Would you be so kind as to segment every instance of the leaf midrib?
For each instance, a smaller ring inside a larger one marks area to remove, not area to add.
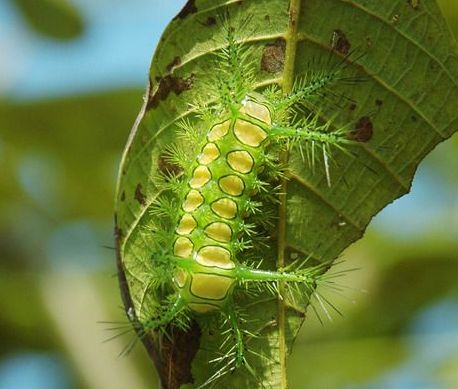
[[[299,20],[301,0],[291,0],[289,6],[288,29],[285,35],[286,44],[285,53],[285,59],[283,72],[282,85],[281,83],[283,93],[288,93],[292,90],[294,83],[295,67],[295,63],[297,48],[297,31]],[[284,287],[283,283],[279,283],[278,290],[279,290],[278,307],[278,341],[279,347],[280,389],[287,389],[286,362],[287,355],[286,332],[286,309],[284,297]],[[279,209],[278,234],[278,249],[277,270],[282,270],[285,266],[286,232],[287,182],[287,178],[283,177],[281,181],[281,191]],[[280,157],[280,164],[286,164],[289,158],[288,151],[284,151]]]

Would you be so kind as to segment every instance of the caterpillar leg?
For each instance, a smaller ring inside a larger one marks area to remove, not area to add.
[[[340,71],[332,71],[334,72],[312,74],[308,79],[306,78],[300,79],[296,81],[291,92],[285,95],[277,95],[272,100],[273,109],[277,112],[281,112],[289,109],[297,104],[309,102],[323,95],[323,91],[333,84],[341,79]]]
[[[220,311],[222,322],[221,326],[222,334],[226,336],[219,346],[219,356],[209,362],[216,365],[216,371],[197,389],[200,389],[208,386],[223,376],[237,369],[245,364],[245,347],[242,330],[240,324],[240,317],[234,306],[233,301],[228,301],[225,307]]]
[[[346,60],[350,55],[331,66],[324,64],[320,67],[328,68],[311,72],[296,80],[291,91],[285,95],[281,94],[278,90],[271,91],[272,108],[277,112],[288,110],[298,104],[304,105],[310,108],[319,99],[332,100],[346,98],[344,95],[336,94],[331,88],[335,83],[351,85],[365,81],[363,77],[346,75],[344,71],[347,66]]]
[[[212,361],[218,364],[216,372],[201,386],[204,387],[215,381],[219,378],[242,367],[249,374],[253,377],[258,378],[256,372],[250,364],[248,356],[268,359],[268,357],[253,350],[248,349],[247,342],[252,338],[258,337],[257,333],[252,333],[246,328],[247,324],[240,312],[232,301],[228,300],[226,305],[222,309],[222,314],[225,319],[223,324],[225,337],[220,347],[220,356]],[[276,283],[281,281],[297,285],[299,284],[304,285],[311,291],[315,288],[318,280],[324,269],[324,265],[322,265],[301,269],[301,266],[292,265],[292,267],[288,267],[283,271],[273,271],[263,270],[241,265],[231,270],[217,270],[222,274],[230,272],[235,279],[241,283],[261,283],[268,287]]]
[[[316,266],[302,269],[299,265],[295,270],[290,267],[287,268],[282,271],[277,271],[263,270],[242,266],[238,267],[236,277],[239,282],[254,282],[261,283],[284,282],[297,284],[301,284],[312,290],[317,286],[324,269],[323,265]]]
[[[217,380],[221,377],[238,369],[243,366],[250,375],[256,378],[256,373],[247,361],[246,354],[248,350],[246,345],[247,337],[255,336],[248,331],[243,329],[244,319],[232,302],[228,302],[221,312],[223,320],[222,328],[224,328],[223,334],[227,335],[219,346],[221,355],[210,362],[216,363],[218,367],[211,377],[202,385],[198,388],[203,388]]]
[[[354,144],[356,142],[348,138],[349,130],[348,126],[344,126],[331,131],[332,121],[329,121],[324,124],[319,124],[319,115],[313,115],[300,120],[293,126],[288,127],[284,126],[276,126],[271,129],[269,134],[272,139],[283,139],[300,142],[301,141],[309,142],[312,144],[320,145],[329,147],[331,146],[335,146],[345,151],[343,145]]]
[[[330,171],[329,162],[332,157],[332,148],[337,149],[351,156],[352,155],[348,148],[349,145],[354,145],[356,142],[350,139],[350,133],[351,129],[348,125],[332,129],[333,122],[330,120],[321,125],[319,114],[314,114],[297,121],[293,126],[276,126],[272,128],[269,135],[274,140],[284,140],[289,144],[298,146],[302,156],[303,160],[307,160],[313,171],[317,157],[321,154],[323,160],[328,186],[331,186]]]
[[[175,294],[170,297],[168,303],[164,307],[160,307],[156,313],[152,317],[142,324],[142,331],[145,335],[148,331],[159,330],[165,332],[166,327],[171,323],[173,323],[179,327],[183,328],[187,328],[188,323],[187,316],[182,314],[186,304],[185,300],[182,298],[180,294]]]
[[[239,322],[240,317],[234,308],[234,304],[230,304],[230,305],[226,310],[226,314],[232,330],[234,337],[235,341],[235,345],[233,347],[235,354],[235,367],[238,368],[243,364],[244,360],[245,347],[242,330],[241,330]]]

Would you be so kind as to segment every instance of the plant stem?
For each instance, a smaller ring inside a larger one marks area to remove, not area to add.
[[[294,73],[297,44],[297,29],[301,3],[302,0],[290,0],[289,23],[288,30],[286,34],[285,62],[283,74],[282,90],[285,95],[292,90],[294,82]],[[283,282],[279,282],[278,289],[279,289],[278,310],[278,332],[279,352],[280,374],[280,389],[288,389],[286,370],[287,344],[286,346],[286,319],[285,315],[286,309],[283,296],[284,294],[284,286]],[[279,208],[278,243],[277,269],[281,271],[285,266],[286,226],[286,204],[287,182],[283,177],[281,184],[281,191]],[[286,165],[288,158],[288,152],[284,151],[280,157],[280,163]]]

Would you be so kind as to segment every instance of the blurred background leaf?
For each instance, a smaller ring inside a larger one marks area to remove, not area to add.
[[[83,32],[84,26],[83,18],[77,8],[67,0],[15,0],[16,5],[20,10],[30,27],[38,33],[51,38],[66,40],[77,38]]]

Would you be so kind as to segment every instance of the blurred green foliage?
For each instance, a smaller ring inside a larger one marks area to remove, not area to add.
[[[113,206],[112,196],[116,174],[116,163],[126,140],[126,135],[134,120],[140,105],[143,92],[136,90],[123,90],[83,96],[78,96],[57,100],[16,104],[8,102],[0,102],[0,115],[2,122],[3,159],[5,164],[6,180],[10,185],[0,185],[0,195],[11,201],[15,201],[20,188],[17,179],[17,165],[27,156],[45,156],[57,164],[61,175],[56,188],[56,196],[62,204],[59,218],[88,217],[105,219],[112,214]]]
[[[84,31],[84,23],[82,17],[76,8],[67,0],[15,0],[17,6],[27,21],[30,27],[38,33],[51,38],[65,40],[77,38]]]

